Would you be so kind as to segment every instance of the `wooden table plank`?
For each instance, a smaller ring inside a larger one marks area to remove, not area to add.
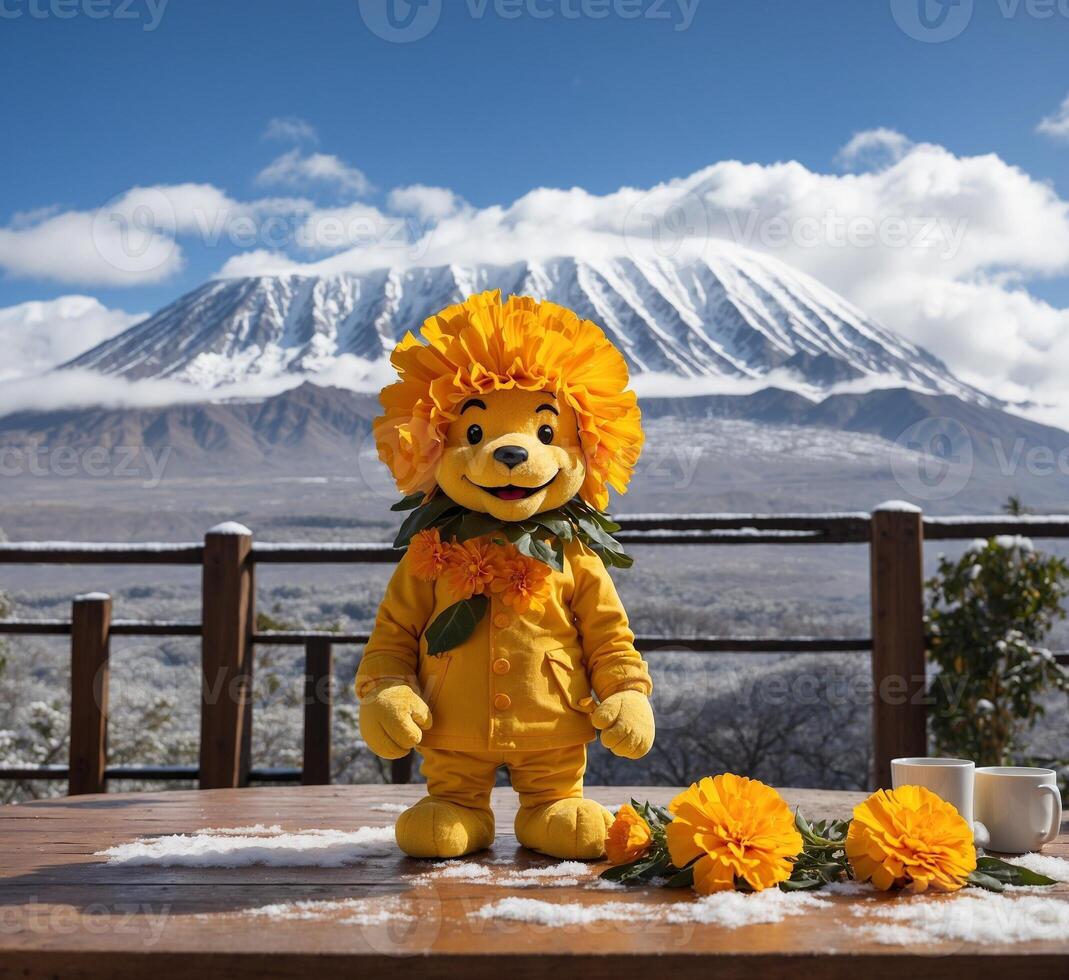
[[[782,922],[736,928],[620,919],[558,928],[477,917],[476,912],[489,902],[508,896],[590,905],[615,901],[660,906],[694,901],[690,893],[651,889],[591,891],[589,880],[567,887],[519,888],[440,877],[441,866],[390,853],[343,868],[267,867],[197,869],[109,866],[94,852],[139,838],[225,827],[279,824],[285,831],[390,826],[396,815],[374,807],[413,802],[421,793],[420,786],[319,786],[90,796],[0,808],[0,978],[60,976],[168,979],[193,975],[240,977],[400,977],[509,976],[509,980],[546,975],[616,980],[649,971],[688,977],[824,977],[866,974],[866,979],[939,976],[1000,977],[1026,971],[1029,977],[1065,977],[1069,971],[1069,936],[1039,943],[971,948],[958,943],[938,943],[922,948],[880,946],[857,929],[863,922],[847,910],[860,899],[830,895],[828,905]],[[517,801],[510,790],[495,790],[499,835],[493,850],[472,858],[499,874],[555,863],[518,847],[510,829]],[[384,910],[384,921],[346,922],[354,907],[321,910],[311,919],[272,919],[255,912],[266,905],[299,901],[364,903],[362,911]],[[785,797],[813,818],[847,815],[864,794],[784,789]],[[670,788],[600,787],[588,794],[611,806],[632,797],[665,803],[677,792]],[[1069,858],[1069,833],[1045,852]],[[1069,884],[1049,891],[1069,902]],[[903,900],[880,895],[871,905]]]

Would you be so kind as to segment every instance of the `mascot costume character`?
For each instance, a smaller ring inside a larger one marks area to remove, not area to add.
[[[415,858],[454,858],[491,846],[496,831],[490,800],[498,767],[506,766],[520,802],[514,830],[520,844],[556,858],[593,859],[603,856],[610,812],[582,795],[587,745],[600,730],[602,744],[619,757],[640,758],[655,738],[650,677],[607,569],[632,564],[612,535],[619,528],[605,515],[610,487],[624,493],[642,445],[640,414],[623,357],[598,326],[555,304],[487,292],[445,309],[400,342],[390,358],[401,379],[380,393],[385,412],[373,426],[379,453],[405,496],[393,509],[408,512],[395,544],[406,549],[387,589],[356,677],[361,733],[372,752],[393,760],[415,748],[422,755],[428,794],[397,818],[398,846]]]

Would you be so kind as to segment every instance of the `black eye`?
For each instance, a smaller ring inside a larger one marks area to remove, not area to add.
[[[555,433],[553,428],[549,425],[543,425],[538,428],[537,435],[541,442],[548,445],[552,443]]]
[[[483,432],[482,427],[476,424],[472,424],[467,431],[467,439],[471,445],[476,445],[482,440]]]

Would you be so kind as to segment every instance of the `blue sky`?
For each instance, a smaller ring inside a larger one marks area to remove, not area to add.
[[[1069,139],[1060,137],[1059,106],[1069,95],[1069,0],[965,0],[950,16],[971,15],[960,34],[939,44],[917,40],[896,24],[921,2],[937,15],[942,0],[697,0],[612,0],[446,0],[435,27],[421,40],[394,44],[375,35],[362,14],[374,0],[255,0],[3,0],[0,12],[0,77],[9,96],[0,107],[6,149],[0,158],[0,227],[18,230],[48,214],[87,213],[135,187],[207,184],[236,201],[296,195],[323,208],[354,202],[385,210],[390,189],[412,185],[446,188],[473,209],[509,205],[535,188],[582,188],[589,196],[611,195],[622,187],[648,188],[730,159],[766,166],[794,160],[811,174],[830,175],[848,192],[840,150],[853,134],[882,127],[962,161],[994,155],[1005,165],[998,180],[1018,167],[1032,187],[1053,189],[1052,213],[1069,197]],[[193,239],[182,240],[182,262],[159,281],[58,281],[9,261],[0,282],[0,307],[81,292],[122,310],[152,310],[218,272],[239,249]],[[1023,244],[949,273],[947,278],[1009,276],[1059,315],[1069,306],[1069,255],[1044,261]],[[359,191],[336,180],[268,183],[256,175],[286,152],[326,155],[365,177],[371,188]],[[301,119],[316,136],[291,142],[264,137],[270,119]],[[1056,120],[1047,134],[1036,130],[1044,116]]]

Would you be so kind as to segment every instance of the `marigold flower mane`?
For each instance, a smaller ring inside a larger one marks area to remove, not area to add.
[[[500,389],[551,390],[568,403],[576,413],[587,473],[579,496],[600,510],[608,506],[608,487],[625,492],[643,443],[640,414],[635,393],[627,388],[629,380],[625,359],[597,325],[554,303],[514,296],[502,303],[499,290],[476,295],[427,319],[420,330],[422,340],[409,331],[395,349],[390,359],[401,380],[383,389],[380,397],[385,413],[375,420],[373,428],[380,459],[389,467],[402,493],[434,491],[436,466],[444,446],[446,429],[458,416],[460,405],[469,397]]]

